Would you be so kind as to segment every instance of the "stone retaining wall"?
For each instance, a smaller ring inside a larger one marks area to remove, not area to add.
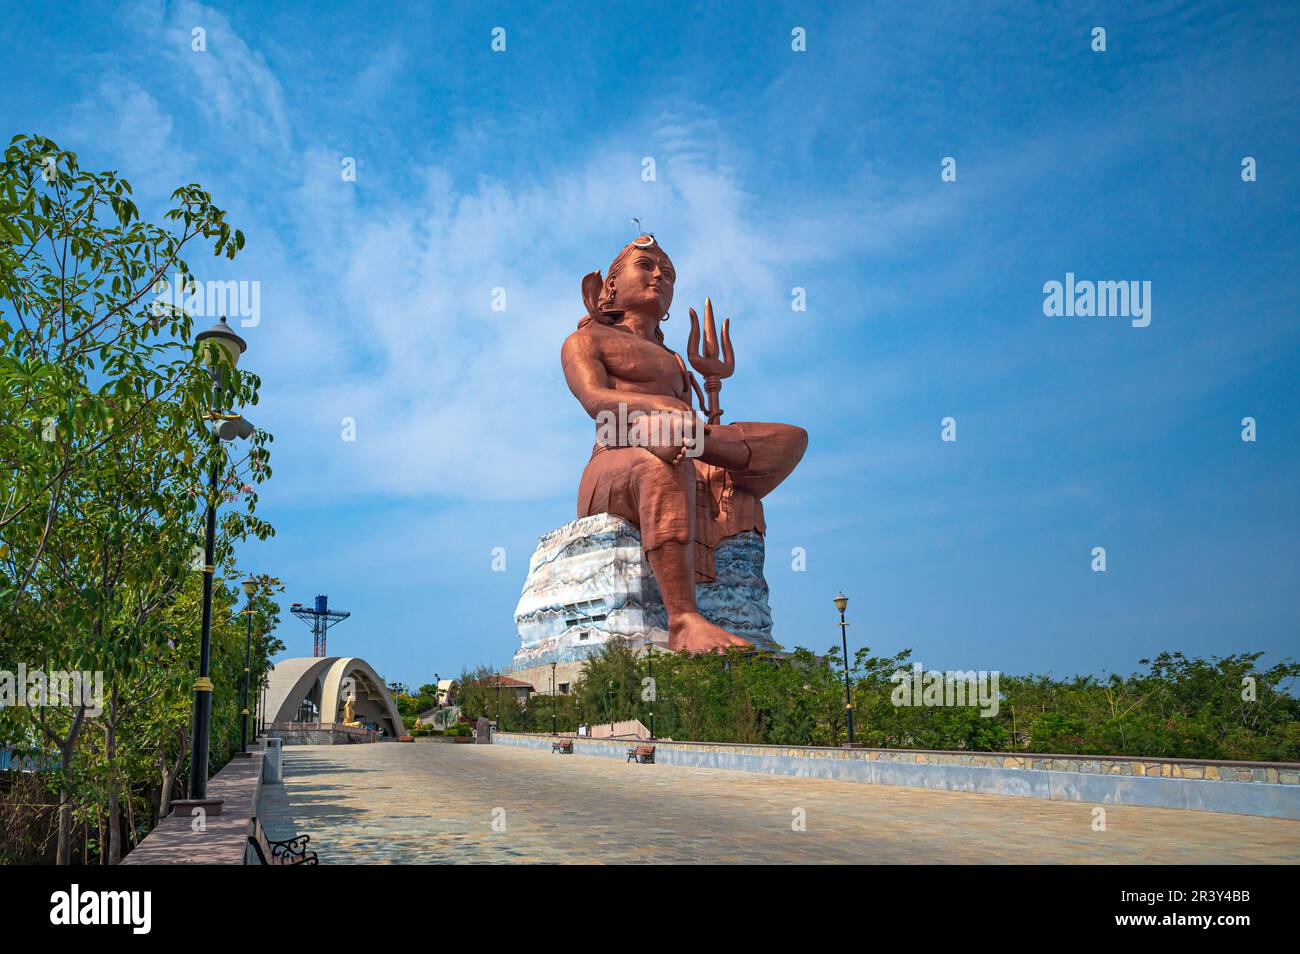
[[[1300,764],[1013,753],[862,749],[656,741],[656,763],[977,793],[1108,804],[1174,808],[1300,819]],[[574,738],[574,754],[626,759],[627,741]],[[549,750],[553,736],[497,732],[493,742]]]
[[[275,724],[265,730],[266,737],[280,739],[283,745],[317,745],[367,743],[379,742],[382,737],[376,733],[363,729],[334,724],[323,724],[316,726],[284,724]]]
[[[246,861],[251,820],[255,816],[260,795],[264,753],[259,749],[251,752],[249,756],[234,758],[207,782],[207,796],[224,800],[220,815],[205,815],[200,825],[189,812],[173,812],[159,821],[156,827],[121,860],[123,865],[197,864],[214,865],[243,865]]]
[[[439,736],[415,736],[412,741],[415,743],[436,743],[459,744],[474,744],[476,741],[473,736],[465,737]]]

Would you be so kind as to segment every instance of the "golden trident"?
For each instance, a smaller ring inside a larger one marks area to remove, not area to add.
[[[691,327],[688,339],[688,357],[693,368],[705,377],[705,390],[708,395],[708,424],[719,424],[723,411],[719,404],[719,397],[723,378],[731,376],[735,368],[734,354],[729,335],[729,318],[723,321],[721,335],[721,359],[719,359],[719,342],[710,298],[706,297],[704,329],[704,354],[699,354],[700,328],[698,317],[694,309],[690,309]]]

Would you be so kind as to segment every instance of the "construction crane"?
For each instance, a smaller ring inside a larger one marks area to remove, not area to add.
[[[350,617],[350,612],[328,609],[328,595],[316,595],[314,607],[310,608],[299,602],[292,603],[290,609],[291,613],[308,624],[312,628],[313,638],[313,657],[326,657],[326,633],[329,628]]]

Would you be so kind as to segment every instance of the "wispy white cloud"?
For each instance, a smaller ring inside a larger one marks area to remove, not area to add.
[[[330,415],[321,430],[336,430],[340,415],[357,416],[361,436],[354,448],[332,439],[317,457],[340,492],[498,499],[555,495],[575,484],[591,435],[590,424],[564,386],[558,362],[559,346],[580,317],[579,278],[590,268],[605,267],[632,228],[617,228],[639,204],[636,158],[608,151],[585,166],[523,188],[488,180],[460,192],[436,169],[427,171],[423,192],[374,198],[363,207],[345,200],[315,198],[320,190],[348,190],[348,182],[313,180],[297,209],[305,233],[327,234],[338,265],[312,297],[333,300],[328,317],[306,310],[282,323],[288,337],[325,337],[323,352],[351,357],[329,375],[329,397],[323,400],[314,372],[276,381],[287,407]],[[732,280],[707,291],[734,312],[755,311],[773,248],[743,217],[744,199],[734,181],[718,170],[695,167],[668,187],[673,196],[660,207],[662,232],[674,236],[670,252],[683,261],[676,326],[684,336],[686,304],[704,301],[703,275],[725,273]],[[734,246],[729,237],[746,233],[764,255],[740,255],[732,268],[712,268],[693,249]],[[506,310],[492,311],[493,292],[504,289]],[[596,255],[575,256],[573,247],[602,250]],[[758,347],[754,332],[745,344]]]
[[[226,134],[243,149],[290,146],[290,125],[287,117],[282,86],[261,53],[254,49],[234,30],[227,15],[210,6],[188,0],[181,0],[166,7],[150,4],[141,6],[138,23],[144,28],[141,42],[169,65],[168,78],[179,83],[180,95],[204,113],[210,124]],[[196,50],[196,30],[200,30],[204,49]]]

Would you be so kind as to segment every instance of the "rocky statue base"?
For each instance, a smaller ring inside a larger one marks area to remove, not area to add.
[[[621,641],[635,650],[652,644],[658,650],[668,651],[667,614],[637,529],[626,520],[608,513],[580,518],[542,536],[530,562],[528,576],[515,613],[520,645],[513,658],[515,670],[557,663],[578,662],[600,652],[610,641]],[[763,576],[764,546],[762,534],[747,530],[720,541],[715,552],[716,581],[695,586],[700,614],[715,624],[752,642],[756,649],[775,650],[767,585]]]

